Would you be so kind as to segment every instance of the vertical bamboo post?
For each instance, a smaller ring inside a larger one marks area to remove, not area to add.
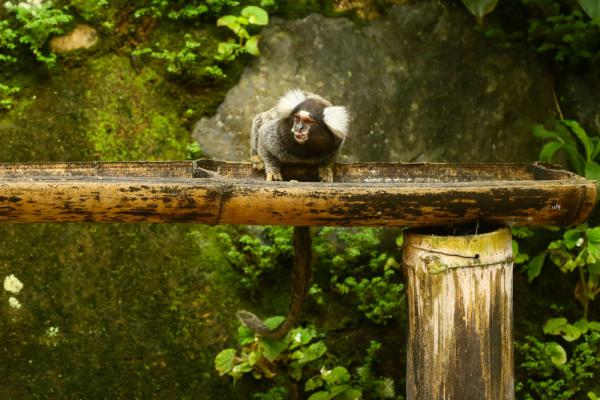
[[[512,240],[510,230],[505,227],[488,233],[464,236],[438,236],[406,231],[404,239],[403,262],[407,277],[408,311],[407,400],[514,400],[514,382],[512,328]]]

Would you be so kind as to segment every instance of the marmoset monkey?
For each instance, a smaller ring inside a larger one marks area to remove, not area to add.
[[[319,176],[323,182],[333,182],[333,167],[337,155],[347,135],[349,122],[349,114],[346,108],[341,106],[334,106],[328,101],[317,95],[299,90],[292,90],[280,99],[275,107],[256,116],[253,120],[251,134],[251,152],[253,168],[257,170],[265,170],[266,180],[271,181],[282,180],[281,165],[288,163],[304,163],[318,166]],[[308,227],[294,226],[294,259],[292,297],[288,313],[284,321],[276,329],[271,330],[255,315],[247,311],[237,312],[241,322],[250,329],[261,336],[273,339],[279,339],[286,335],[297,319],[308,290],[311,278],[311,239]]]
[[[297,90],[292,90],[282,97],[274,108],[259,114],[253,119],[251,134],[252,162],[254,168],[260,170],[264,168],[267,180],[282,180],[280,164],[293,163],[301,163],[318,165],[320,180],[328,182],[333,181],[333,165],[338,152],[344,141],[348,132],[349,114],[346,108],[341,106],[334,106],[328,101],[317,95]]]

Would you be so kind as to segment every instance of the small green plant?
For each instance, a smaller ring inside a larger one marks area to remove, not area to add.
[[[266,26],[269,22],[269,17],[267,12],[259,6],[246,6],[241,11],[239,16],[233,15],[227,15],[220,17],[217,21],[217,26],[222,27],[226,27],[232,31],[237,37],[237,41],[233,39],[229,39],[228,41],[219,43],[218,48],[218,53],[214,58],[219,61],[232,61],[241,54],[245,53],[256,56],[260,55],[258,44],[260,35],[251,35],[248,30],[248,26]]]
[[[0,110],[4,109],[8,109],[12,108],[14,103],[14,99],[13,95],[17,94],[21,89],[18,87],[13,87],[0,83]]]
[[[358,308],[369,320],[379,324],[383,324],[393,317],[394,313],[403,305],[404,299],[404,285],[393,281],[397,272],[391,269],[392,263],[388,263],[383,266],[383,275],[358,280],[353,276],[349,276],[341,282],[335,283],[335,287],[341,294],[346,295],[352,293],[356,295],[359,301]]]
[[[555,129],[548,130],[542,126],[535,126],[533,132],[535,136],[548,141],[543,147],[539,156],[540,160],[546,162],[552,162],[559,151],[563,151],[566,156],[570,166],[575,172],[586,177],[600,182],[600,164],[598,163],[600,154],[600,137],[596,136],[590,136],[576,121],[568,120],[562,120],[555,124]]]
[[[516,350],[523,356],[523,362],[518,366],[529,375],[527,379],[519,382],[516,386],[516,391],[520,397],[526,400],[540,399],[545,400],[567,400],[582,397],[574,397],[580,395],[586,395],[600,372],[600,355],[597,348],[600,343],[600,333],[591,331],[582,336],[581,341],[575,346],[569,358],[563,346],[555,342],[543,342],[529,335],[524,344],[517,344]]]
[[[566,342],[572,342],[580,338],[580,337],[588,332],[600,333],[600,322],[594,321],[587,321],[587,319],[581,319],[572,324],[568,323],[567,319],[563,317],[551,318],[544,324],[543,330],[545,334],[561,336]]]
[[[74,18],[63,8],[58,7],[50,0],[30,0],[22,2],[8,1],[3,5],[11,16],[0,25],[0,52],[5,53],[0,60],[6,62],[15,62],[17,58],[15,52],[23,46],[27,47],[37,60],[51,67],[56,63],[56,54],[44,52],[44,47],[51,36],[63,33],[65,26]]]
[[[137,49],[132,52],[132,55],[137,56],[148,56],[154,59],[164,61],[166,65],[166,70],[170,73],[178,75],[185,71],[197,62],[200,57],[197,50],[203,45],[200,41],[194,40],[190,34],[184,34],[184,42],[182,48],[175,51],[164,48],[161,43],[155,43],[154,48],[147,48]]]
[[[220,14],[225,7],[234,7],[238,5],[240,1],[228,0],[211,0],[201,1],[195,0],[191,1],[175,0],[150,0],[136,10],[134,15],[137,19],[146,16],[158,18],[164,17],[173,20],[195,20],[204,15],[209,14]]]
[[[579,278],[575,291],[577,299],[583,307],[583,318],[588,318],[589,306],[600,292],[600,227],[589,228],[587,224],[583,224],[574,228],[566,230],[563,235],[562,239],[552,241],[548,244],[547,249],[530,259],[525,268],[530,281],[539,276],[546,260],[548,258],[565,273],[576,272]]]
[[[315,268],[321,270],[328,270],[330,274],[330,283],[335,292],[347,296],[351,296],[357,300],[357,308],[370,320],[379,324],[384,324],[400,311],[404,304],[404,285],[399,280],[397,270],[399,265],[395,258],[380,250],[381,244],[378,234],[380,230],[372,228],[352,229],[343,229],[323,228],[315,242],[315,252],[318,264]]]
[[[292,257],[292,247],[291,240],[292,232],[291,228],[273,226],[275,227],[266,227],[259,229],[257,237],[249,234],[243,234],[236,240],[235,236],[224,232],[220,233],[219,237],[224,248],[227,260],[237,270],[242,273],[241,283],[246,288],[253,291],[257,288],[261,277],[266,273],[272,270],[277,266],[285,262],[291,263]]]
[[[346,367],[332,363],[332,355],[328,354],[328,349],[322,337],[313,326],[296,328],[290,331],[284,339],[277,341],[262,338],[255,335],[242,325],[238,331],[238,340],[242,350],[231,348],[223,350],[215,357],[215,367],[220,375],[229,375],[236,381],[247,375],[251,375],[256,379],[272,379],[276,385],[267,392],[254,395],[253,399],[276,400],[299,397],[300,388],[312,400],[334,399],[341,400],[362,399],[365,388],[373,391],[367,397],[373,399],[389,399],[396,398],[393,381],[389,378],[380,378],[374,375],[373,368],[375,361],[375,354],[380,347],[379,342],[371,342],[363,365],[356,369],[356,374],[351,374]],[[280,316],[267,319],[264,323],[271,329],[276,328],[285,318]],[[296,396],[289,396],[293,390]]]

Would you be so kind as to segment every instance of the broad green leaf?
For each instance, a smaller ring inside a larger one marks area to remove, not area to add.
[[[263,338],[260,343],[260,347],[265,358],[272,362],[287,348],[287,344],[285,342]]]
[[[587,320],[582,318],[574,323],[573,325],[579,330],[580,330],[582,334],[584,334],[588,331],[589,327],[588,321]]]
[[[241,325],[238,329],[238,342],[243,346],[248,345],[254,342],[256,337],[254,333],[250,329],[243,325]]]
[[[596,321],[589,321],[588,324],[588,328],[593,331],[598,332],[600,332],[600,322]]]
[[[571,129],[571,130],[579,139],[583,145],[586,155],[586,159],[590,161],[593,150],[593,144],[585,131],[576,121],[570,120],[563,120],[562,123]]]
[[[234,376],[240,376],[244,373],[252,371],[252,367],[248,362],[244,361],[239,364],[236,365],[232,368],[231,373]]]
[[[310,345],[306,349],[297,351],[292,354],[292,359],[296,359],[298,363],[303,364],[313,361],[321,357],[327,351],[327,347],[323,341],[319,341]]]
[[[328,400],[332,398],[332,397],[329,392],[325,391],[320,391],[315,393],[308,398],[308,400]]]
[[[331,398],[341,399],[345,399],[346,397],[345,395],[347,391],[348,390],[352,388],[348,385],[336,385],[329,389],[330,395],[331,393]]]
[[[285,319],[285,317],[283,316],[274,316],[267,319],[263,321],[266,327],[272,330],[276,329]]]
[[[600,23],[600,2],[597,0],[578,0],[578,2],[583,9],[590,18],[596,23]]]
[[[532,129],[533,135],[539,138],[544,139],[555,139],[560,137],[553,131],[550,131],[546,129],[541,125],[534,125]]]
[[[589,400],[600,400],[600,396],[599,396],[592,392],[588,392],[587,395]]]
[[[586,248],[590,256],[597,260],[600,259],[600,244],[591,242],[588,242]]]
[[[359,400],[363,398],[362,395],[362,391],[357,389],[351,388],[349,388],[337,398],[335,399],[344,400]],[[384,398],[392,398],[388,396],[387,396]]]
[[[241,10],[241,15],[247,18],[250,24],[257,25],[262,25],[260,26],[268,25],[269,21],[269,17],[267,12],[263,9],[259,7],[255,6],[248,6]]]
[[[235,58],[237,50],[241,47],[237,43],[231,42],[219,42],[217,50],[219,55],[219,59],[227,61]]]
[[[578,174],[583,175],[586,160],[579,152],[578,144],[573,137],[572,133],[567,129],[565,125],[556,125],[554,132],[556,139],[555,140],[563,143],[563,149],[565,150],[567,158],[572,167]]]
[[[330,385],[335,384],[346,383],[350,381],[350,376],[346,368],[341,366],[337,366],[330,370],[322,373],[321,375],[323,379]]]
[[[484,18],[483,17],[493,11],[497,4],[498,0],[462,0],[465,5],[474,16],[480,21]]]
[[[233,369],[234,365],[234,361],[236,350],[229,348],[231,349],[226,349],[217,354],[215,358],[215,368],[219,373],[219,375],[224,375],[228,373]]]
[[[258,45],[259,37],[257,34],[256,36],[252,36],[246,41],[245,45],[245,49],[247,53],[254,56],[258,56],[260,55],[260,51]]]
[[[529,282],[533,281],[536,277],[540,275],[547,253],[543,252],[532,258],[528,264],[526,268]]]
[[[552,162],[553,156],[554,158],[555,153],[563,147],[563,144],[559,142],[555,141],[551,141],[551,142],[545,144],[542,148],[539,155],[539,159],[544,162]]]
[[[559,344],[555,342],[551,342],[546,344],[546,352],[554,365],[559,366],[564,365],[567,361],[567,356],[566,352],[563,347]]]
[[[239,25],[238,21],[237,23],[237,17],[233,15],[228,15],[218,18],[216,24],[220,27],[227,27],[233,30],[235,26]]]
[[[517,264],[521,264],[529,260],[529,256],[527,254],[521,253],[520,254],[518,242],[516,240],[512,240],[512,246],[514,263]]]
[[[222,27],[226,27],[235,33],[239,37],[248,38],[249,36],[245,28],[240,23],[241,20],[237,17],[232,15],[225,15],[227,16],[220,17],[217,21],[217,26]]]
[[[290,349],[294,349],[307,344],[314,339],[318,335],[314,327],[311,326],[307,328],[297,328],[291,331],[289,337],[291,338],[291,342]]]
[[[595,160],[600,154],[600,138],[598,137],[591,137],[591,140],[594,146],[594,149],[592,153],[591,160]]]
[[[569,229],[564,233],[563,237],[565,245],[568,249],[572,249],[576,247],[577,247],[580,238],[582,238],[582,232],[576,229]]]
[[[600,184],[600,166],[597,162],[593,161],[588,161],[585,165],[584,174],[586,178],[594,180]]]
[[[586,229],[585,233],[588,241],[587,246],[587,250],[590,255],[597,259],[600,259],[600,226],[598,227]]]
[[[568,323],[567,319],[563,317],[558,317],[560,318],[552,318],[547,321],[544,325],[543,328],[543,332],[546,334],[551,334],[556,335],[561,334],[562,330]]]
[[[397,236],[395,240],[396,246],[399,246],[397,247],[402,248],[404,239],[404,235],[402,234],[401,234]]]
[[[582,332],[582,331],[575,326],[571,324],[567,324],[562,330],[563,330],[563,334],[562,335],[563,339],[569,342],[571,342],[576,340],[581,336]]]
[[[588,242],[595,244],[600,244],[600,226],[592,228],[590,228],[586,229],[585,233],[588,240]]]
[[[308,392],[316,389],[323,386],[324,382],[323,381],[320,377],[314,377],[309,379],[308,379],[306,383],[304,388],[305,392]]]
[[[252,366],[256,364],[262,357],[262,352],[261,354],[260,350],[256,350],[249,353],[248,358],[248,362],[250,366]]]

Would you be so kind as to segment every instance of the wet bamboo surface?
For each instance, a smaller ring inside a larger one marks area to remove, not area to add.
[[[206,160],[164,162],[113,162],[0,164],[0,222],[156,222],[160,223],[181,222],[213,224],[272,224],[306,226],[419,226],[457,224],[478,220],[487,223],[518,225],[573,225],[585,220],[593,208],[596,198],[596,184],[569,172],[528,164],[489,164],[359,163],[335,165],[334,183],[313,182],[317,176],[316,169],[303,166],[290,166],[283,171],[285,182],[265,182],[263,174],[252,171],[250,164]]]
[[[512,339],[512,240],[510,230],[503,228],[490,232],[476,235],[444,236],[404,232],[403,264],[407,277],[408,318],[407,385],[407,400],[514,400],[513,344]]]

